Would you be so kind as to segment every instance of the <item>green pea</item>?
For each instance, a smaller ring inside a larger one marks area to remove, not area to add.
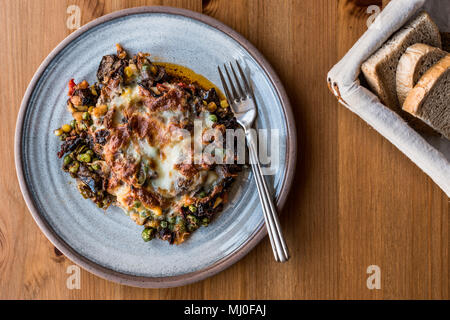
[[[210,121],[215,122],[219,121],[218,120],[217,116],[214,114],[213,114],[209,115],[209,117]]]
[[[69,171],[71,173],[77,173],[79,168],[79,162],[76,161],[70,166]]]
[[[187,226],[187,230],[190,232],[192,232],[198,229],[198,226],[196,225],[190,224]]]
[[[85,153],[86,154],[80,154],[77,156],[77,160],[83,162],[87,163],[91,161],[91,156],[89,154]]]
[[[176,218],[175,216],[171,216],[167,218],[168,223],[172,224],[176,223]]]
[[[160,225],[162,228],[166,228],[168,224],[167,221],[162,221],[161,220]]]
[[[190,215],[187,216],[187,219],[189,223],[187,227],[189,232],[191,232],[199,228],[198,219],[196,216],[190,214]]]
[[[70,155],[66,155],[63,160],[64,165],[66,165],[66,166],[70,164],[72,161],[73,160],[71,156]]]
[[[91,166],[93,170],[99,170],[100,168],[100,166],[96,163]]]
[[[198,195],[198,197],[202,198],[206,197],[206,192],[205,191],[201,191]]]
[[[195,216],[191,214],[190,213],[187,217],[187,221],[188,219],[189,223],[194,224],[198,223],[198,218]]]
[[[155,229],[151,228],[145,228],[142,232],[141,236],[144,241],[147,242],[153,239],[154,237],[154,233]]]
[[[74,119],[73,119],[70,124],[72,128],[75,128],[77,123],[78,122]]]
[[[194,205],[190,205],[189,208],[190,211],[194,213],[197,211],[197,207]]]
[[[206,217],[202,219],[202,222],[201,222],[204,227],[205,225],[205,227],[209,225],[210,221],[211,220],[207,217]]]
[[[90,118],[90,116],[88,112],[84,112],[82,115],[82,119],[85,120],[89,120]]]
[[[88,151],[84,152],[92,157],[94,154],[95,153],[91,150],[86,150]]]

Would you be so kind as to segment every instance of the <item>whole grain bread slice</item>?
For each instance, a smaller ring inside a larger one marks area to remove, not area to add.
[[[408,47],[416,43],[421,43],[440,48],[442,47],[440,34],[438,28],[429,15],[425,12],[421,12],[396,33],[376,52],[365,62],[363,63],[361,68],[370,87],[378,96],[383,103],[394,111],[401,113],[401,106],[397,98],[396,81],[396,76],[397,66],[401,57]]]
[[[414,87],[425,72],[441,59],[446,56],[446,52],[438,48],[429,46],[422,43],[417,43],[407,48],[407,49],[401,58],[397,67],[396,76],[396,81],[397,95],[401,106],[404,102],[408,94]]]
[[[448,139],[450,139],[450,54],[448,54],[425,73],[414,88],[409,92],[402,109],[422,120]]]

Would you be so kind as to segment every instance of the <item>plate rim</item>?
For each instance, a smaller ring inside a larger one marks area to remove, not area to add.
[[[56,46],[43,61],[33,76],[26,90],[19,109],[16,124],[14,146],[15,166],[21,192],[28,208],[33,218],[48,240],[70,260],[84,269],[104,279],[125,285],[144,288],[164,288],[182,286],[199,281],[216,274],[231,266],[246,255],[268,234],[264,222],[251,234],[244,244],[223,258],[211,265],[199,270],[181,275],[160,277],[149,277],[126,274],[105,267],[85,257],[76,251],[57,234],[37,209],[32,195],[25,180],[22,159],[22,136],[25,114],[32,94],[40,78],[53,59],[69,44],[83,34],[96,26],[115,19],[130,15],[150,13],[157,13],[177,15],[199,21],[212,27],[225,34],[237,42],[250,54],[263,70],[275,89],[283,110],[285,123],[287,128],[286,159],[286,171],[277,201],[277,206],[280,212],[285,203],[294,178],[297,156],[297,137],[295,123],[290,103],[286,92],[279,78],[269,63],[263,56],[249,41],[236,31],[214,18],[200,13],[185,9],[163,6],[143,6],[116,11],[93,20],[78,29],[69,35]]]

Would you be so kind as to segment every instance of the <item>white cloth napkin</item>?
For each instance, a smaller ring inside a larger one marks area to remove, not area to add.
[[[442,138],[424,138],[407,124],[402,118],[382,104],[376,95],[360,85],[358,78],[361,64],[377,50],[391,35],[399,29],[415,14],[425,5],[426,10],[432,10],[432,16],[437,22],[442,21],[448,24],[448,16],[443,8],[450,9],[450,0],[392,0],[370,27],[343,58],[331,70],[328,75],[328,82],[330,89],[338,97],[339,102],[355,113],[392,143],[437,183],[445,193],[450,197],[450,143]]]

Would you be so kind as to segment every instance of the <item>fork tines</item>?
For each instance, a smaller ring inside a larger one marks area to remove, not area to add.
[[[233,75],[234,81],[233,80],[228,69],[227,64],[224,64],[223,67],[225,71],[229,85],[228,87],[221,69],[218,65],[218,70],[225,93],[227,98],[230,103],[237,101],[245,100],[247,98],[251,95],[251,91],[249,83],[238,61],[236,59],[235,62],[240,76],[240,80],[232,63],[229,63],[229,67]],[[231,93],[229,88],[229,87],[231,88]],[[236,85],[235,87],[234,82]]]

